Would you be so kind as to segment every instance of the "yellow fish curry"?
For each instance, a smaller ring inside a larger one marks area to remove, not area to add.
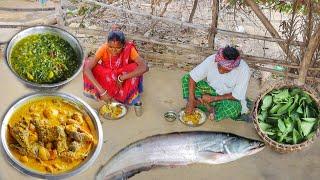
[[[96,145],[96,134],[94,126],[89,116],[74,105],[60,98],[47,97],[31,101],[21,107],[14,113],[9,122],[7,140],[9,147],[14,156],[22,163],[29,168],[44,173],[49,173],[58,174],[75,168],[89,155]]]

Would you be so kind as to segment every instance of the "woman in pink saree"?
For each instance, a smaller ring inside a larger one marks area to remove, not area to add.
[[[141,103],[142,83],[143,78],[142,75],[149,70],[145,62],[139,55],[133,42],[127,42],[123,32],[116,30],[114,30],[109,33],[107,42],[100,47],[96,53],[94,58],[88,59],[85,61],[84,72],[84,94],[99,100],[109,101],[114,100],[129,105]]]

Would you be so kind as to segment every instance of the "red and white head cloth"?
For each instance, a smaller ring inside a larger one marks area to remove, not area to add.
[[[223,55],[223,49],[225,48],[220,48],[216,54],[215,58],[215,62],[219,63],[217,64],[219,65],[226,69],[230,71],[235,68],[239,66],[240,65],[241,57],[239,56],[235,59],[234,60],[230,60],[226,59]]]

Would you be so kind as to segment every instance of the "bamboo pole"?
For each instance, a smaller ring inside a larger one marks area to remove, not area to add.
[[[252,0],[244,0],[244,2],[251,7],[254,12],[271,35],[273,37],[278,38],[282,39],[276,30],[267,18],[260,9],[256,3]],[[286,44],[282,42],[278,42],[278,43],[281,48],[293,62],[299,62],[297,58],[294,56],[292,52],[286,52]]]
[[[51,15],[41,18],[25,22],[10,22],[10,24],[9,24],[6,22],[0,22],[0,28],[9,28],[24,27],[28,27],[38,25],[52,25],[57,23],[57,15],[55,14],[51,14]]]
[[[285,43],[289,42],[285,39],[278,38],[265,36],[256,35],[245,33],[236,32],[228,30],[220,29],[218,27],[217,32],[217,33],[221,34],[235,37],[240,38],[244,38],[244,39],[248,38],[253,39],[266,41],[271,42],[281,42]],[[300,46],[302,47],[306,45],[303,42],[299,41],[293,41],[289,43],[291,44],[290,45]]]
[[[122,11],[133,14],[145,17],[151,19],[170,23],[181,26],[182,27],[188,27],[196,29],[206,31],[204,32],[209,32],[211,27],[203,25],[196,24],[185,22],[180,21],[173,19],[164,17],[160,17],[149,14],[142,13],[136,12],[138,11],[129,10],[102,3],[92,0],[81,0],[84,2],[97,5],[102,7],[104,8],[108,8],[113,10]],[[268,41],[273,42],[281,42],[285,43],[288,41],[279,37],[280,38],[262,36],[249,34],[245,33],[235,32],[222,29],[216,28],[216,32],[221,34],[224,35],[230,36],[231,35],[240,38],[249,38]],[[302,46],[305,44],[303,42],[299,41],[294,41],[290,43],[293,45]]]
[[[305,52],[301,65],[298,81],[299,84],[305,84],[306,79],[308,70],[309,68],[310,63],[313,57],[315,50],[319,47],[320,41],[320,25],[318,25],[317,29],[314,34],[311,38]]]
[[[42,11],[54,11],[55,9],[54,7],[34,8],[14,8],[4,7],[0,7],[0,10],[3,11],[20,11],[27,12]]]
[[[212,17],[211,26],[209,30],[208,39],[208,43],[209,47],[214,48],[214,44],[215,36],[217,32],[218,21],[219,5],[219,0],[213,0],[212,3],[212,9],[211,7]]]

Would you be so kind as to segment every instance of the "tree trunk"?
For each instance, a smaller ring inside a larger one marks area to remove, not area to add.
[[[215,36],[217,32],[218,17],[219,9],[219,0],[213,0],[212,7],[212,20],[211,25],[208,36],[208,40],[209,48],[210,46],[213,50],[214,48],[214,42]]]

